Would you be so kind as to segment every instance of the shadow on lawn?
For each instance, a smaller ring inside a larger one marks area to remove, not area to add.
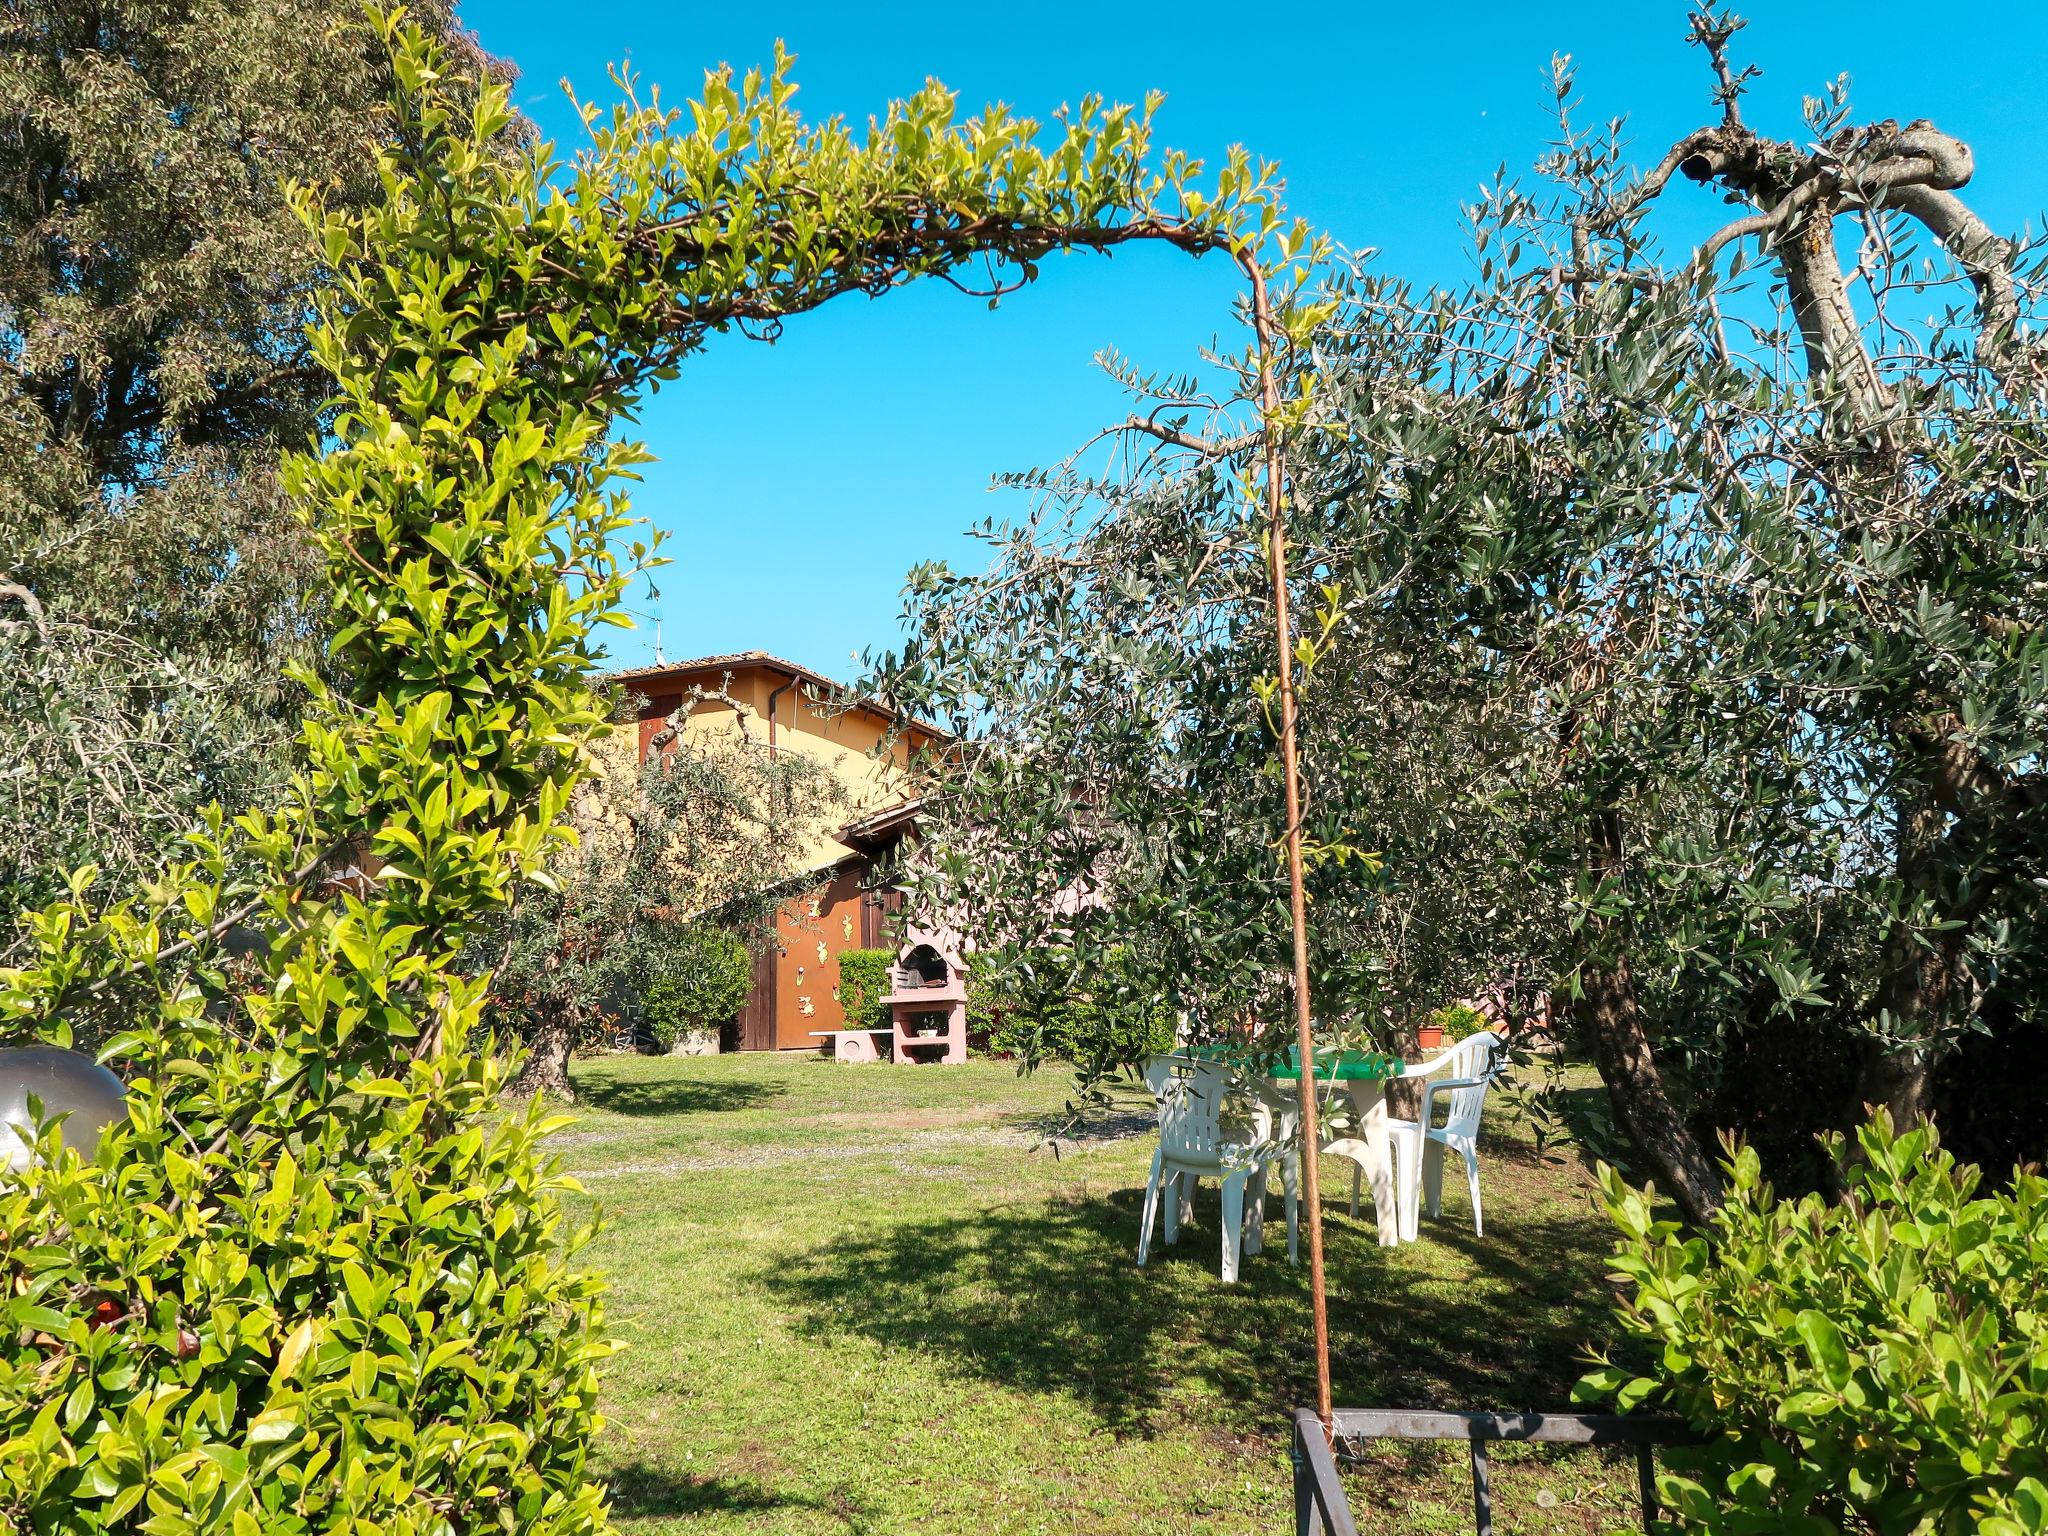
[[[827,1509],[816,1500],[777,1491],[751,1478],[724,1478],[713,1476],[681,1476],[638,1462],[610,1470],[604,1477],[610,1491],[612,1515],[622,1519],[656,1519],[700,1516],[716,1513],[755,1513],[788,1508]]]
[[[573,1078],[580,1105],[633,1117],[667,1117],[738,1111],[762,1107],[788,1095],[788,1088],[782,1083],[679,1078],[640,1079],[578,1069]]]
[[[1209,1399],[1198,1420],[1228,1433],[1279,1435],[1293,1406],[1314,1401],[1306,1261],[1290,1270],[1276,1199],[1264,1254],[1247,1259],[1237,1286],[1223,1286],[1216,1275],[1219,1241],[1214,1192],[1206,1188],[1193,1227],[1142,1270],[1133,1261],[1141,1190],[1016,1205],[841,1237],[755,1277],[799,1313],[799,1325],[820,1334],[855,1333],[887,1346],[946,1354],[966,1370],[1013,1389],[1078,1396],[1117,1435],[1168,1433],[1185,1420],[1168,1402],[1184,1383]],[[1461,1204],[1425,1230],[1424,1248],[1380,1249],[1366,1226],[1344,1218],[1342,1204],[1327,1198],[1333,1381],[1339,1405],[1509,1409],[1565,1408],[1588,1342],[1606,1336],[1605,1235],[1587,1216],[1494,1216],[1485,1239],[1474,1239]],[[1427,1253],[1433,1243],[1458,1255]]]
[[[1093,1145],[1157,1134],[1157,1111],[1148,1106],[1142,1110],[1118,1108],[1107,1111],[1093,1111],[1082,1117],[1063,1112],[1046,1113],[1037,1111],[1007,1114],[997,1117],[1005,1127],[1041,1136],[1047,1148],[1057,1144],[1067,1147]]]

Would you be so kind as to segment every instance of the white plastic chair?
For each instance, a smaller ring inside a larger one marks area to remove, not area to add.
[[[1163,1207],[1165,1243],[1176,1243],[1181,1222],[1191,1213],[1194,1188],[1204,1177],[1218,1180],[1221,1188],[1222,1220],[1221,1279],[1234,1283],[1245,1244],[1245,1198],[1248,1186],[1270,1156],[1270,1111],[1254,1104],[1251,1136],[1242,1140],[1224,1140],[1223,1111],[1231,1094],[1232,1074],[1224,1063],[1161,1055],[1148,1060],[1143,1073],[1159,1109],[1160,1141],[1153,1160],[1145,1194],[1137,1259],[1141,1267],[1148,1261],[1154,1228]]]
[[[1443,1165],[1446,1149],[1457,1152],[1464,1160],[1476,1235],[1483,1235],[1476,1141],[1487,1088],[1504,1063],[1499,1037],[1482,1030],[1465,1038],[1423,1067],[1403,1074],[1413,1079],[1449,1069],[1448,1078],[1424,1084],[1419,1120],[1387,1119],[1389,1143],[1394,1155],[1398,1210],[1403,1240],[1415,1240],[1419,1229],[1419,1207],[1425,1194],[1432,1219],[1440,1213]],[[1433,1124],[1438,1099],[1447,1100],[1446,1122],[1440,1126]],[[1359,1171],[1354,1168],[1352,1214],[1356,1216],[1359,1191]]]
[[[1258,1166],[1247,1189],[1248,1213],[1244,1252],[1251,1255],[1262,1251],[1265,1204],[1273,1172],[1277,1166],[1284,1195],[1290,1265],[1298,1265],[1299,1227],[1299,1169],[1298,1108],[1290,1095],[1278,1091],[1270,1079],[1252,1078],[1241,1084],[1263,1110],[1259,1123]]]

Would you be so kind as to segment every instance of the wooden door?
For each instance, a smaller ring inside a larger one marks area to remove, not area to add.
[[[777,933],[771,928],[761,939],[754,953],[753,978],[748,998],[739,1016],[739,1049],[744,1051],[771,1050],[775,1048],[776,974],[780,948]]]
[[[900,916],[904,902],[904,892],[895,886],[865,891],[861,901],[861,943],[866,948],[895,947],[900,940]]]

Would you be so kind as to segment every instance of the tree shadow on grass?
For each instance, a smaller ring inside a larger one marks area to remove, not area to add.
[[[772,1488],[751,1477],[732,1478],[709,1475],[680,1475],[637,1461],[605,1473],[613,1517],[628,1520],[685,1518],[716,1514],[749,1514],[784,1509],[810,1509],[858,1524],[857,1513],[804,1496]]]
[[[1275,1200],[1264,1253],[1246,1259],[1234,1287],[1218,1280],[1219,1231],[1213,1190],[1178,1243],[1139,1269],[1134,1254],[1141,1191],[1124,1189],[1105,1197],[1061,1198],[847,1234],[753,1277],[796,1312],[797,1325],[819,1335],[853,1333],[888,1347],[942,1354],[964,1370],[1011,1389],[1077,1397],[1115,1434],[1142,1436],[1171,1431],[1186,1419],[1174,1401],[1192,1390],[1206,1400],[1197,1411],[1206,1428],[1252,1436],[1280,1436],[1293,1406],[1314,1401],[1307,1268],[1287,1266],[1284,1219]],[[1483,1240],[1455,1228],[1451,1211],[1424,1235],[1456,1253],[1378,1247],[1367,1224],[1350,1222],[1331,1201],[1328,1230],[1332,1371],[1339,1405],[1515,1410],[1565,1407],[1589,1342],[1607,1337],[1606,1235],[1587,1217],[1497,1215]]]
[[[1118,1108],[1107,1111],[1097,1111],[1078,1117],[1062,1112],[1025,1111],[999,1115],[998,1122],[1006,1128],[1040,1137],[1046,1147],[1095,1145],[1156,1134],[1158,1123],[1157,1111],[1148,1106],[1141,1110]]]
[[[782,1083],[678,1078],[641,1079],[577,1070],[573,1077],[580,1105],[632,1117],[671,1117],[737,1111],[763,1107],[787,1096],[788,1088]]]

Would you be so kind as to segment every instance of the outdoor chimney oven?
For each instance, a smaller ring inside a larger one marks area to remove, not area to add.
[[[890,1007],[894,1038],[894,1060],[899,1064],[911,1064],[920,1060],[959,1064],[967,1060],[965,967],[957,953],[931,941],[914,939],[901,950],[891,973],[891,991],[885,1000]]]

